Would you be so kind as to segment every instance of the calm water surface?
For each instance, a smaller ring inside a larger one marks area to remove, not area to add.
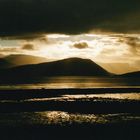
[[[138,113],[137,115],[125,113],[123,115],[122,113],[116,114],[103,114],[99,115],[92,113],[94,114],[87,114],[73,113],[73,114],[66,111],[62,111],[52,110],[53,111],[35,112],[5,113],[0,113],[0,125],[13,125],[32,124],[41,124],[45,125],[52,124],[58,124],[63,125],[61,124],[67,125],[73,123],[88,123],[93,124],[100,123],[104,124],[105,123],[109,123],[130,121],[134,120],[136,121],[140,121],[140,116]],[[46,77],[44,79],[31,84],[9,85],[0,85],[0,89],[39,89],[43,88],[48,89],[74,88],[97,88],[110,87],[108,88],[115,87],[126,87],[124,88],[131,87],[140,87],[140,81],[137,77],[137,79],[129,78],[115,78],[83,77],[51,77],[53,78]],[[28,103],[32,102],[45,101],[43,102],[52,101],[69,101],[86,100],[95,101],[97,98],[101,100],[109,99],[118,100],[135,100],[140,101],[140,93],[118,93],[112,94],[114,93],[98,94],[84,94],[84,95],[79,93],[79,95],[63,95],[59,97],[44,98],[40,98],[34,99],[36,98],[27,99],[21,102],[28,102]],[[0,103],[7,102],[14,102],[19,103],[22,101],[5,101],[1,100]]]
[[[34,83],[27,84],[23,84],[7,85],[0,85],[0,89],[38,89],[43,88],[50,89],[73,88],[87,88],[110,87],[140,87],[140,82],[139,78],[113,78],[95,77],[89,77],[83,76],[85,77],[77,76],[64,76],[62,77],[46,77],[43,79],[39,80]]]
[[[60,125],[70,125],[74,123],[80,124],[84,123],[89,124],[102,124],[113,123],[117,123],[131,121],[135,120],[136,121],[140,121],[140,116],[135,114],[135,115],[127,113],[111,114],[99,114],[101,115],[95,114],[86,114],[74,113],[74,114],[66,112],[60,111],[44,111],[42,112],[29,112],[11,113],[0,113],[0,122],[1,126],[21,126],[26,124],[31,125],[55,125],[53,124]]]

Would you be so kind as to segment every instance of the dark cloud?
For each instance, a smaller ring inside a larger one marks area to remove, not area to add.
[[[88,48],[88,44],[85,42],[79,42],[74,44],[73,43],[73,47],[77,48],[78,49],[83,49]]]
[[[140,1],[138,0],[0,0],[0,37],[15,36],[19,37],[23,35],[25,37],[30,38],[34,37],[34,34],[52,33],[56,33],[75,34],[89,31],[90,30],[102,30],[119,32],[140,31]],[[31,36],[26,36],[26,34]]]
[[[24,34],[19,34],[7,35],[1,36],[1,39],[10,40],[16,40],[14,39],[18,40],[16,39],[21,40],[29,40],[29,41],[38,39],[39,40],[43,40],[47,37],[43,34],[41,33],[36,34],[38,33],[22,33]]]
[[[22,47],[22,49],[27,50],[34,50],[35,49],[33,44],[24,44]]]
[[[38,38],[39,41],[45,43],[49,44],[51,42],[47,39],[49,38],[47,36],[43,37],[45,36]]]

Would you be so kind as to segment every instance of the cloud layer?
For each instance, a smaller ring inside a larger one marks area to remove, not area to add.
[[[120,40],[121,43],[124,43],[128,45],[129,46],[128,50],[133,56],[134,54],[136,58],[136,56],[140,57],[140,37],[138,36],[134,36],[136,37],[130,36],[129,37],[125,36],[127,37],[122,37]]]
[[[74,43],[73,46],[74,47],[78,49],[83,49],[88,48],[88,44],[85,42],[76,42],[78,43]]]
[[[20,36],[27,38],[38,37],[39,34],[48,33],[57,33],[74,34],[78,34],[83,32],[87,32],[93,30],[102,30],[106,31],[125,32],[140,32],[140,8],[139,10],[140,0],[1,0],[0,3],[0,34],[1,37],[6,36],[14,36],[20,38]]]
[[[32,44],[27,43],[29,44],[24,44],[22,47],[22,49],[27,50],[34,50],[34,45]]]

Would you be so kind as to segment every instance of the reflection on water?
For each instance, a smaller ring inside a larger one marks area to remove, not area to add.
[[[66,112],[56,111],[52,111],[48,112],[41,112],[37,113],[39,118],[42,120],[45,120],[46,119],[48,124],[65,124],[80,123],[91,123],[89,124],[96,123],[102,123],[102,124],[107,122],[107,120],[104,115],[87,114],[70,114]]]
[[[126,121],[131,121],[135,120],[136,121],[140,121],[140,116],[138,115],[134,115],[125,113],[119,114],[103,114],[99,115],[95,114],[77,114],[79,113],[72,114],[67,112],[57,111],[47,111],[43,112],[32,112],[14,113],[0,114],[0,125],[11,125],[15,126],[28,124],[29,125],[41,124],[42,125],[51,125],[55,124],[60,125],[70,125],[74,123],[82,124],[82,123],[93,124],[97,124],[114,123],[120,123]]]
[[[114,123],[128,121],[140,121],[140,116],[135,114],[130,114],[126,113],[122,114],[121,113],[117,114],[89,114],[71,113],[60,111],[56,111],[52,109],[50,109],[54,111],[34,112],[25,112],[13,113],[15,112],[7,113],[0,113],[0,125],[6,125],[15,126],[19,125],[19,126],[27,124],[30,125],[39,124],[44,125],[55,124],[64,125],[76,123],[81,124],[85,123],[94,124],[99,124]],[[54,89],[63,88],[82,88],[113,87],[140,87],[140,80],[129,78],[131,79],[117,78],[106,78],[84,77],[55,77],[49,78],[47,77],[37,83],[32,84],[16,85],[6,85],[0,86],[0,89],[33,89],[50,88]],[[54,105],[54,101],[58,101],[57,104],[60,101],[74,101],[76,102],[77,100],[84,101],[94,101],[98,100],[107,102],[107,99],[120,100],[136,100],[140,101],[140,93],[124,93],[118,94],[120,93],[111,94],[105,93],[107,94],[82,94],[78,93],[78,95],[63,95],[58,97],[42,98],[38,98],[36,99],[31,97],[30,99],[20,100],[16,99],[11,101],[12,100],[0,100],[0,102],[3,106],[3,102],[9,104],[9,102],[15,103],[16,101],[16,106],[18,109],[18,105],[25,103],[25,105],[30,105],[30,102],[35,102],[42,101],[46,102],[51,100]],[[67,111],[69,110],[65,110],[63,111]]]
[[[63,97],[67,97],[71,99],[73,98],[77,99],[88,98],[105,98],[116,99],[120,99],[135,100],[140,100],[140,94],[138,93],[126,93],[122,94],[124,93],[119,94],[115,93],[117,94],[94,94],[90,95],[92,94],[88,95],[66,95]]]
[[[88,88],[105,87],[129,87],[133,86],[136,87],[140,87],[140,82],[139,78],[112,78],[94,77],[90,77],[84,76],[86,77],[78,76],[65,76],[61,77],[46,77],[43,79],[39,80],[34,83],[29,84],[9,85],[2,85],[1,84],[0,89],[36,89],[45,88],[50,89],[50,88],[54,89],[63,88]]]
[[[80,100],[85,101],[93,101],[98,100],[102,101],[104,99],[111,99],[115,100],[113,99],[122,100],[140,100],[140,93],[123,93],[119,94],[115,93],[116,94],[87,94],[71,95],[64,95],[59,97],[45,98],[38,98],[28,99],[24,101],[35,101],[33,102],[40,101],[76,101]]]
[[[134,116],[131,114],[122,114],[124,113],[116,114],[103,114],[99,115],[95,114],[71,114],[66,112],[56,111],[52,111],[48,112],[39,112],[37,113],[40,119],[44,120],[45,118],[47,121],[47,123],[51,124],[55,124],[55,123],[57,124],[68,123],[72,124],[70,123],[88,123],[92,124],[99,123],[103,124],[106,123],[111,123],[123,121],[134,120],[140,120],[140,116]]]

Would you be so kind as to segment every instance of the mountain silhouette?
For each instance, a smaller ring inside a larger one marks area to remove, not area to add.
[[[0,69],[2,69],[9,68],[13,66],[14,65],[5,59],[4,58],[0,58]]]
[[[111,74],[109,73],[101,67],[92,61],[88,59],[74,58],[67,58],[69,59],[65,59],[57,61],[50,62],[38,64],[28,65],[20,66],[3,70],[0,71],[0,76],[3,82],[5,81],[14,82],[14,81],[19,82],[25,82],[29,80],[34,80],[34,79],[43,77],[48,76],[108,76]]]
[[[122,77],[135,78],[139,78],[140,76],[140,71],[135,71],[137,72],[132,72],[120,75]]]
[[[11,55],[1,58],[0,59],[0,69],[13,67],[18,66],[30,64],[36,64],[46,62],[47,60],[46,58],[40,57],[29,55],[23,55],[19,54],[17,55]]]

